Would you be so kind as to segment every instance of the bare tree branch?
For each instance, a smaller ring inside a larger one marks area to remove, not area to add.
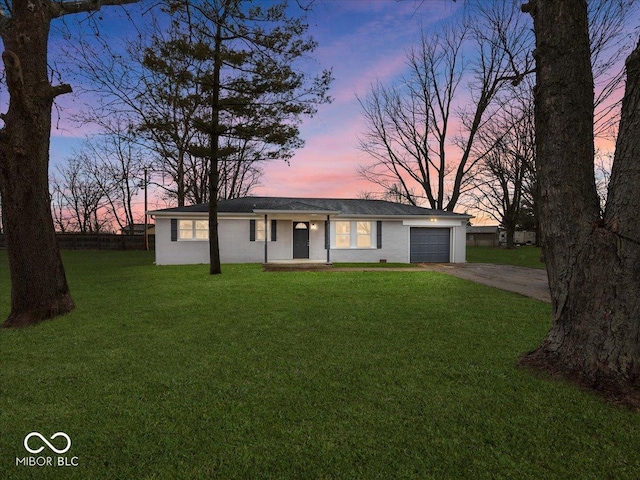
[[[423,33],[419,44],[407,54],[408,72],[401,86],[387,87],[377,84],[372,86],[369,97],[359,100],[364,113],[368,129],[360,140],[360,148],[373,157],[373,163],[359,171],[362,175],[380,185],[387,191],[395,190],[415,204],[426,198],[431,208],[453,210],[463,194],[473,187],[470,177],[476,164],[483,159],[481,155],[474,155],[475,138],[491,114],[497,93],[515,79],[521,80],[531,69],[530,46],[531,38],[524,23],[518,16],[512,2],[497,0],[487,6],[487,2],[472,3],[472,15],[465,23],[447,26],[436,33]],[[463,128],[456,133],[457,121],[461,121]],[[459,147],[457,153],[452,145]]]
[[[74,14],[92,12],[100,10],[103,6],[116,6],[136,3],[141,0],[93,0],[71,1],[54,1],[52,0],[48,2],[48,7],[52,18],[62,17],[61,16]]]

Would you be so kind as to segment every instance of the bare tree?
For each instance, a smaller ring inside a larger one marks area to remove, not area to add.
[[[119,130],[121,132],[107,135],[97,136],[87,141],[82,150],[83,163],[89,175],[101,189],[105,200],[105,206],[108,211],[108,217],[114,221],[120,231],[124,232],[127,227],[132,235],[137,216],[134,211],[134,199],[140,190],[144,175],[145,166],[143,153],[138,145],[128,136],[126,131]]]
[[[55,219],[58,226],[65,231],[73,231],[81,233],[99,233],[107,230],[112,220],[105,211],[108,202],[105,190],[109,175],[105,172],[94,169],[94,165],[85,154],[82,152],[68,159],[66,164],[56,168],[56,173],[51,182],[52,186],[52,196],[58,203],[53,205]]]
[[[521,95],[514,95],[486,124],[478,136],[477,148],[484,159],[479,162],[473,176],[474,189],[469,194],[474,200],[473,206],[497,220],[506,231],[506,248],[515,247],[514,238],[515,232],[520,219],[528,189],[527,185],[532,183],[531,177],[534,173],[533,164],[535,160],[535,136],[532,98],[524,90]]]
[[[595,172],[596,188],[600,202],[602,212],[604,213],[607,201],[609,184],[610,183],[613,160],[614,155],[613,152],[604,152],[599,149],[596,150],[594,166]]]
[[[532,85],[528,85],[529,77],[516,80],[514,89],[503,91],[500,102],[506,106],[498,109],[479,133],[481,148],[475,153],[479,157],[484,157],[473,176],[476,187],[469,192],[473,205],[501,222],[507,231],[507,246],[512,246],[512,230],[522,223],[523,217],[517,211],[525,212],[528,228],[536,228],[538,242],[540,235],[537,219],[538,194],[535,161]],[[616,123],[619,118],[619,100],[615,97],[622,80],[620,61],[631,45],[627,33],[627,26],[631,3],[625,0],[616,0],[608,2],[589,2],[589,25],[592,32],[590,47],[594,75],[596,98],[595,104],[594,129],[597,135],[610,138],[616,134]],[[512,148],[511,159],[508,164],[502,161],[496,169],[496,158],[504,158],[504,139],[509,139],[510,144],[515,145],[513,138],[515,132],[522,139],[518,143],[533,155],[512,156],[516,153]],[[608,174],[603,156],[596,156],[596,168],[599,196],[606,201],[606,193]],[[514,115],[514,104],[522,114]],[[494,22],[495,28],[500,29],[499,24]],[[493,153],[492,148],[500,151]]]
[[[60,181],[54,176],[50,180],[51,209],[54,225],[56,232],[65,233],[72,231],[73,228],[71,224],[71,216],[67,208],[67,204]]]
[[[533,70],[529,50],[533,40],[529,30],[515,11],[513,2],[471,0],[466,3],[469,13],[467,23],[446,29],[438,35],[423,36],[419,47],[408,55],[411,74],[401,84],[387,87],[379,83],[373,85],[368,96],[359,99],[368,127],[360,142],[360,147],[373,158],[373,162],[359,170],[362,176],[382,188],[380,194],[391,192],[398,197],[415,204],[425,202],[434,208],[451,209],[464,196],[477,197],[475,186],[481,183],[474,178],[488,153],[478,148],[491,146],[475,140],[487,120],[499,114],[503,104],[509,100],[503,97],[496,102],[496,94],[511,82],[518,85]],[[630,48],[627,29],[631,0],[613,0],[608,2],[589,2],[589,19],[592,31],[591,50],[597,91],[595,124],[596,134],[615,138],[615,120],[619,105],[616,94],[621,84],[620,60]],[[535,174],[525,184],[528,203],[535,207]],[[456,131],[459,121],[464,125],[461,132]]]
[[[231,199],[246,196],[258,185],[263,174],[262,164],[266,156],[263,152],[264,146],[257,142],[240,139],[222,139],[222,144],[221,150],[226,154],[220,162],[218,185],[218,200]],[[209,179],[210,173],[207,158],[189,154],[185,156],[184,171],[185,199],[191,203],[207,203],[209,199]]]
[[[166,36],[154,12],[146,14],[149,19],[144,23],[148,31],[137,31],[130,39],[114,39],[104,35],[88,40],[76,41],[69,45],[72,69],[82,83],[82,91],[93,99],[84,111],[75,117],[78,122],[96,124],[108,133],[114,133],[111,117],[117,116],[121,125],[128,125],[128,141],[138,144],[138,148],[147,148],[148,165],[163,178],[169,177],[170,183],[161,182],[157,185],[181,207],[185,204],[189,188],[186,175],[187,168],[195,181],[202,176],[202,162],[190,154],[190,146],[199,133],[193,124],[196,113],[207,105],[200,85],[192,81],[193,76],[198,74],[198,63],[169,48],[159,51],[167,68],[161,72],[148,52],[151,44],[161,45],[172,38]],[[196,184],[193,189],[197,193],[202,189]]]
[[[230,154],[221,161],[218,191],[218,195],[219,199],[228,199],[237,198],[249,195],[252,189],[258,185],[263,174],[263,170],[260,166],[265,156],[263,150],[266,147],[258,142],[254,142],[248,139],[225,139],[224,141],[228,144],[227,148]]]
[[[595,91],[594,106],[594,132],[596,137],[615,139],[620,118],[621,95],[617,95],[624,86],[624,59],[632,50],[634,43],[634,35],[630,33],[628,26],[633,17],[633,5],[635,0],[610,0],[606,1],[587,1],[590,38],[590,49]]]
[[[131,141],[146,149],[150,167],[159,179],[168,180],[155,183],[168,199],[172,199],[180,206],[190,203],[207,203],[209,196],[209,163],[202,151],[207,149],[208,136],[199,129],[197,124],[210,113],[210,104],[202,84],[196,79],[203,77],[207,62],[194,56],[185,55],[177,45],[201,44],[204,40],[198,37],[197,28],[182,28],[175,18],[170,29],[161,27],[163,19],[155,17],[146,23],[149,30],[123,42],[103,36],[96,42],[75,42],[69,47],[74,53],[74,66],[89,65],[77,74],[84,80],[84,91],[95,99],[77,119],[81,122],[95,123],[107,132],[112,131],[110,118],[114,116],[127,119],[133,131],[129,132]],[[270,158],[259,142],[232,138],[222,140],[221,151],[223,155],[218,189],[220,199],[246,195],[257,185],[262,173],[261,163]]]
[[[423,32],[420,44],[407,55],[409,72],[400,86],[385,87],[379,83],[373,85],[368,96],[359,100],[367,123],[367,130],[360,140],[360,148],[374,159],[373,163],[361,169],[359,174],[388,191],[395,185],[401,196],[415,205],[425,201],[433,208],[452,211],[465,191],[472,187],[469,175],[482,156],[473,156],[476,135],[485,122],[497,93],[508,82],[520,79],[529,69],[528,45],[530,40],[523,21],[519,17],[511,1],[493,2],[491,10],[477,9],[474,16],[461,25],[449,26],[436,35]],[[454,122],[462,122],[462,131],[454,131]],[[455,108],[463,102],[468,104],[468,108]],[[457,152],[452,152],[451,145],[457,145]],[[473,48],[473,55],[466,56],[468,50]]]
[[[87,139],[79,150],[61,166],[57,167],[56,174],[52,180],[52,206],[54,221],[59,231],[73,230],[85,233],[116,229],[123,232],[128,228],[133,235],[134,224],[141,214],[135,214],[134,201],[141,188],[144,177],[144,151],[131,138],[128,131],[112,119],[111,126],[112,133],[92,136]]]

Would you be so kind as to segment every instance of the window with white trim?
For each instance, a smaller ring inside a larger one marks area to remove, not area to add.
[[[357,222],[356,239],[356,244],[357,248],[371,248],[373,243],[372,240],[372,222]]]
[[[265,221],[261,219],[256,221],[256,226],[255,237],[256,241],[260,241],[264,242],[265,236],[270,233],[269,222],[265,222]],[[270,237],[268,239],[270,242]]]
[[[179,220],[178,225],[178,240],[184,241],[189,240],[205,241],[209,239],[209,229],[208,220]]]
[[[376,248],[376,226],[375,222],[367,221],[336,221],[332,223],[332,248],[341,249],[361,249]]]
[[[351,234],[350,236],[351,228],[351,222],[345,221],[337,221],[334,228],[335,234],[335,248],[350,248],[351,244]]]

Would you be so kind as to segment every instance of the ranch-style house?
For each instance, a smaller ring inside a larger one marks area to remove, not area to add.
[[[264,263],[284,261],[317,262],[377,262],[420,263],[424,262],[465,263],[466,226],[471,216],[379,200],[269,197],[245,197],[218,202],[220,256],[223,263]],[[208,204],[191,205],[148,212],[156,219],[156,265],[209,263]]]

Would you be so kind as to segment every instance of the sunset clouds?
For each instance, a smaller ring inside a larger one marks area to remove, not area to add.
[[[316,0],[308,17],[309,32],[319,44],[309,62],[311,71],[318,72],[324,68],[332,68],[335,79],[329,92],[334,102],[320,106],[318,113],[314,118],[304,120],[301,131],[306,146],[296,152],[289,165],[276,161],[265,164],[261,184],[253,193],[263,195],[354,197],[365,191],[375,190],[375,186],[357,176],[357,168],[368,163],[367,156],[358,149],[358,137],[363,131],[363,118],[357,96],[364,97],[376,81],[387,83],[399,78],[406,70],[406,54],[419,38],[421,28],[428,29],[461,11],[462,3],[449,0],[406,1],[384,0]],[[85,137],[96,130],[95,126],[75,124],[69,121],[71,115],[92,99],[84,95],[80,97],[70,96],[60,99],[60,118],[52,130],[51,161],[52,166],[60,164],[80,148]],[[124,36],[125,31],[133,34],[134,30],[122,9],[105,9],[100,24],[101,34]],[[52,59],[63,58],[64,54],[52,41]],[[86,24],[75,28],[85,30],[83,39],[92,31]],[[74,84],[77,80],[64,78]]]
[[[355,197],[365,191],[375,190],[375,186],[357,176],[357,167],[367,163],[366,155],[358,150],[358,135],[363,132],[363,119],[357,97],[366,95],[371,84],[377,81],[388,82],[400,77],[406,69],[406,53],[419,37],[421,27],[427,28],[457,12],[460,6],[447,0],[430,0],[426,2],[379,0],[321,0],[316,2],[309,19],[311,33],[320,44],[314,56],[322,67],[332,67],[335,80],[329,93],[334,100],[332,104],[321,106],[315,118],[306,120],[302,128],[302,136],[306,142],[305,147],[296,152],[289,165],[273,162],[265,166],[265,174],[256,193],[263,195],[318,196],[333,197]]]

